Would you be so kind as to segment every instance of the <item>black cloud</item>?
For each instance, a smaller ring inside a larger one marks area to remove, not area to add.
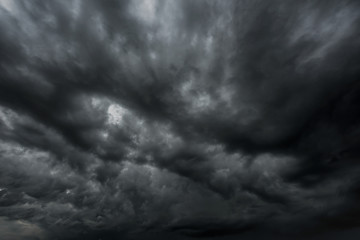
[[[0,0],[0,223],[0,233],[8,239],[192,239],[196,238],[215,239],[287,239],[291,238],[308,239],[357,239],[359,210],[357,203],[359,199],[360,143],[359,113],[360,7],[358,1],[192,1],[188,0],[94,1],[16,1]]]

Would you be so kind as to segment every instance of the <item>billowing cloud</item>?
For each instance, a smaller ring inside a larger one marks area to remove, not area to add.
[[[310,239],[349,238],[358,236],[360,210],[357,206],[359,195],[360,120],[359,107],[360,7],[358,1],[204,1],[177,0],[101,1],[90,0],[52,1],[0,0],[0,170],[0,234],[8,239],[190,239],[197,238],[222,239],[262,239],[266,236],[275,239],[294,237]]]

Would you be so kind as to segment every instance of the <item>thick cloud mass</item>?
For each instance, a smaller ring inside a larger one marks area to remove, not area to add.
[[[354,0],[275,1],[158,0],[114,1],[86,0],[52,1],[0,0],[0,239],[59,239],[196,239],[359,239],[360,161],[360,3]]]

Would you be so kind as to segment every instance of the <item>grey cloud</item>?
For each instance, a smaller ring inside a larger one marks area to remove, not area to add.
[[[143,239],[148,235],[153,239],[238,238],[264,239],[263,231],[275,239],[293,236],[320,239],[334,229],[343,229],[351,235],[351,228],[357,228],[358,173],[359,93],[358,76],[360,7],[356,1],[212,1],[171,1],[153,0],[131,1],[12,1],[2,0],[0,4],[0,110],[0,214],[8,226],[0,231],[8,234],[7,228],[24,223],[34,226],[38,238],[61,239]],[[19,233],[16,239],[26,239]]]

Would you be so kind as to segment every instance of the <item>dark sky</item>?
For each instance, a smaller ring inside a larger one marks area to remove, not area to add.
[[[206,0],[85,0],[15,0],[0,0],[0,240],[130,240],[173,239],[178,240],[317,239],[360,239],[360,2],[356,0]]]

